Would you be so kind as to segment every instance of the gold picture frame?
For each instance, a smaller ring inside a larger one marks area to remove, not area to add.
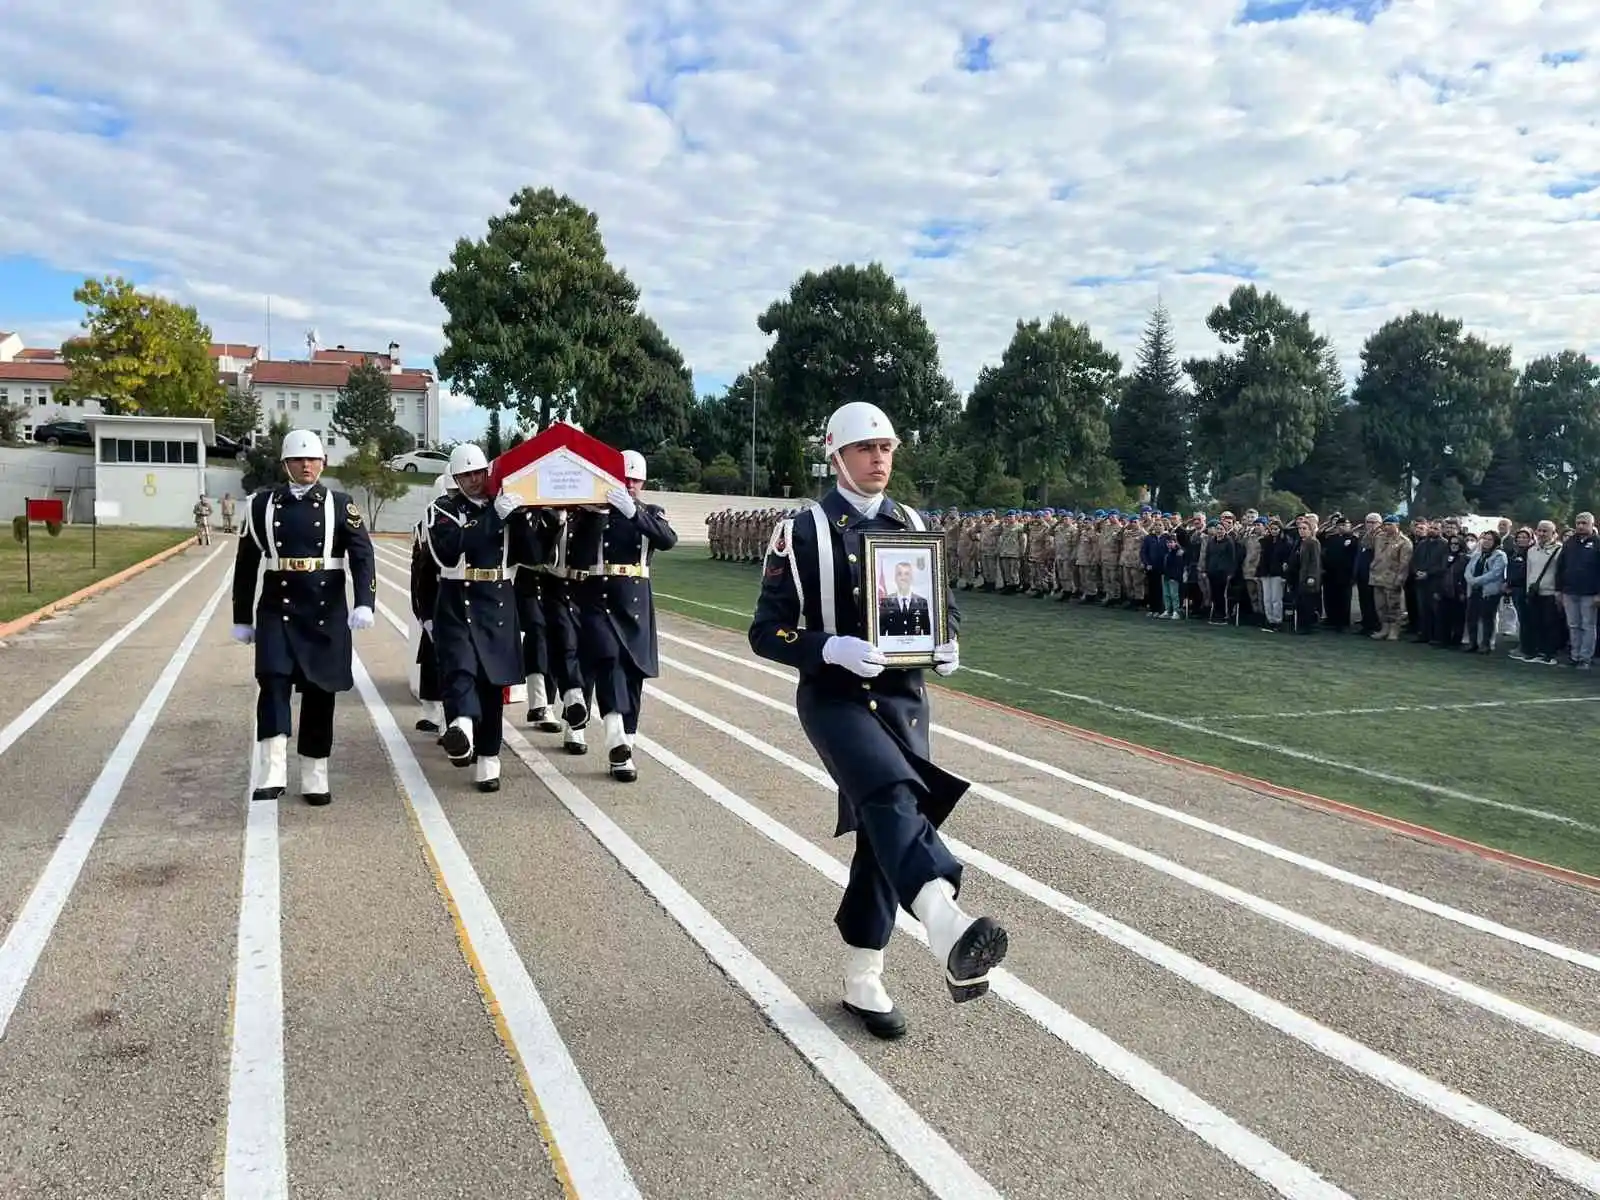
[[[862,594],[874,600],[863,606],[867,640],[882,652],[892,668],[933,668],[935,647],[949,642],[949,597],[944,558],[944,533],[933,531],[873,531],[862,534],[863,558]]]

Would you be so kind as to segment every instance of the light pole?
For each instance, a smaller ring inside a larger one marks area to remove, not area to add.
[[[758,405],[764,400],[768,381],[764,367],[757,367],[752,373],[752,400],[750,438],[750,458],[749,493],[753,498],[756,493],[756,426]]]

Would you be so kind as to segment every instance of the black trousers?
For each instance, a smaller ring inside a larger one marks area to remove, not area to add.
[[[1373,588],[1370,583],[1363,582],[1356,584],[1362,629],[1368,633],[1377,633],[1382,626],[1378,617]]]
[[[625,732],[629,734],[637,734],[645,679],[626,655],[602,660],[593,664],[593,681],[597,710],[602,717],[612,712],[622,715]]]
[[[320,759],[329,757],[332,749],[335,695],[306,682],[298,682],[286,675],[258,676],[257,739],[264,740],[278,736],[288,736],[293,733],[292,694],[297,685],[301,693],[300,716],[297,752],[302,757]]]
[[[460,716],[473,720],[473,740],[476,753],[480,756],[498,756],[502,745],[502,719],[504,703],[504,692],[501,686],[490,683],[475,671],[454,669],[443,672],[442,685],[444,714],[446,725]]]
[[[899,782],[877,792],[855,806],[859,824],[848,883],[835,918],[836,926],[847,945],[865,949],[883,949],[890,939],[899,907],[909,908],[922,887],[936,879],[949,879],[959,892],[962,868],[929,820],[920,812],[912,785]]]
[[[428,702],[441,700],[441,688],[435,648],[430,634],[424,631],[421,636],[419,651],[419,700]]]

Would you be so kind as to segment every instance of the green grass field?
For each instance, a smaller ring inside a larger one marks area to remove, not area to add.
[[[1086,608],[1040,599],[962,592],[962,669],[947,682],[956,689],[1194,760],[1363,807],[1537,859],[1600,876],[1600,801],[1593,736],[1600,698],[1595,676],[1486,657],[1322,632],[1310,637],[1152,620],[1137,612]],[[689,547],[655,559],[653,588],[663,610],[744,631],[758,591],[758,567],[708,560],[702,547]],[[1537,817],[1506,805],[1548,813]]]
[[[41,524],[32,527],[32,592],[27,591],[27,557],[24,545],[14,540],[8,523],[0,543],[0,622],[10,621],[124,569],[193,536],[182,530],[120,527],[99,530],[95,554],[91,555],[91,526],[66,526],[52,539]]]

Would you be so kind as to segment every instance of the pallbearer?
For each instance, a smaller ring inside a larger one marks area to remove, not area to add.
[[[970,785],[932,763],[929,739],[930,712],[921,669],[887,668],[884,654],[863,637],[866,627],[863,603],[876,603],[876,582],[863,579],[862,535],[870,531],[925,530],[921,515],[886,495],[898,440],[886,415],[873,405],[856,401],[832,413],[823,444],[839,482],[816,506],[778,524],[767,549],[762,589],[749,633],[750,646],[761,656],[798,669],[797,710],[805,733],[839,789],[837,835],[857,832],[847,888],[834,921],[845,942],[844,1004],[876,1037],[901,1037],[906,1025],[882,983],[883,954],[901,906],[921,921],[956,1002],[976,999],[988,991],[988,974],[1007,954],[1007,932],[991,919],[971,917],[957,905],[963,870],[936,831]],[[934,649],[940,676],[957,670],[959,611],[947,587],[951,641]]]
[[[610,488],[606,496],[611,509],[604,527],[600,561],[579,589],[582,618],[580,644],[585,673],[593,682],[596,704],[604,727],[610,775],[627,783],[638,777],[632,754],[633,738],[637,734],[644,680],[658,675],[656,622],[649,573],[653,553],[672,549],[678,540],[661,507],[638,499],[646,481],[646,462],[641,452],[624,452],[625,489]]]
[[[327,458],[321,442],[310,430],[293,430],[284,437],[281,454],[289,482],[256,492],[249,500],[237,547],[233,592],[233,637],[255,645],[255,671],[259,689],[257,708],[257,783],[253,799],[277,799],[287,790],[287,742],[293,727],[291,704],[294,689],[301,693],[298,745],[301,793],[309,804],[325,805],[331,802],[329,771],[336,694],[353,688],[351,630],[371,628],[376,589],[374,554],[361,511],[348,494],[331,490],[319,482]],[[346,575],[353,584],[354,608],[347,607]],[[263,568],[259,606],[255,600],[259,567]]]
[[[428,549],[426,536],[428,517],[426,512],[414,528],[411,561],[410,588],[412,612],[421,629],[416,658],[418,669],[418,697],[422,712],[415,729],[423,732],[440,733],[443,725],[441,694],[436,649],[432,636],[433,622],[431,604],[437,593],[437,567]],[[435,486],[435,498],[446,496],[455,489],[450,474],[439,476]]]
[[[560,529],[557,511],[527,509],[526,513],[538,547],[539,564],[531,567],[520,566],[515,569],[514,585],[518,600],[519,619],[522,624],[523,662],[527,691],[527,723],[542,732],[559,732],[562,727],[551,707],[552,699],[559,699],[559,686],[552,674],[551,639],[546,617],[547,603],[557,589],[557,580],[551,572],[555,564],[556,542]]]
[[[426,531],[428,548],[437,568],[436,595],[422,597],[425,611],[431,611],[446,728],[441,743],[454,765],[474,767],[474,782],[481,792],[499,790],[504,688],[523,679],[521,638],[512,566],[538,562],[531,526],[526,516],[514,517],[522,502],[505,491],[490,501],[488,463],[480,447],[465,443],[452,450],[448,471],[458,491],[435,500],[430,506]]]
[[[571,755],[587,754],[586,730],[593,701],[593,681],[583,666],[580,591],[594,563],[599,562],[606,524],[606,512],[580,507],[555,509],[554,550],[547,573],[552,577],[543,590],[549,661],[555,689],[560,695],[563,749]]]

